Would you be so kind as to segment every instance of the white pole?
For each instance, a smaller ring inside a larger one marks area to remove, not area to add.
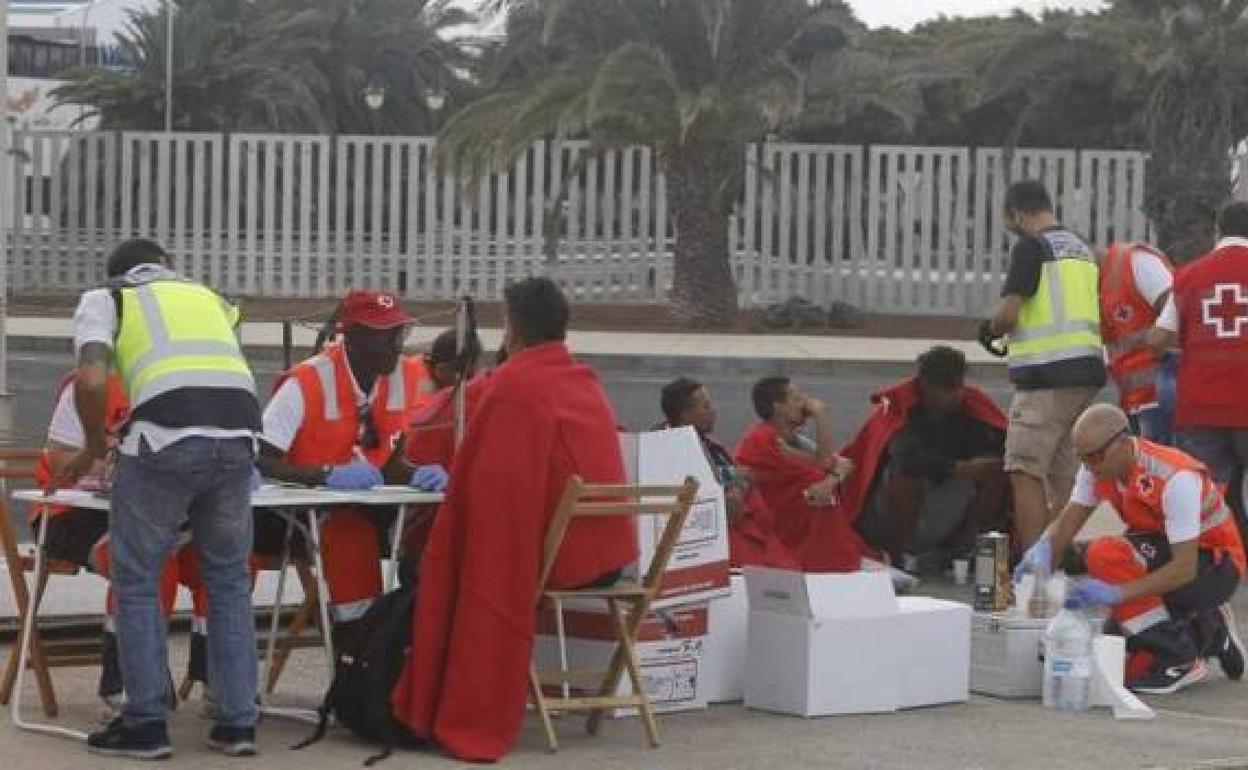
[[[165,110],[165,132],[169,134],[172,130],[173,82],[173,66],[174,26],[173,19],[174,7],[173,0],[165,0],[166,24]]]
[[[10,127],[8,108],[8,2],[0,2],[0,97],[4,98],[0,109],[0,398],[7,399],[9,394],[8,381],[7,312],[9,251],[17,245],[9,246],[10,225],[15,213],[10,210],[10,193],[13,187],[10,148]],[[10,427],[7,421],[2,427]]]

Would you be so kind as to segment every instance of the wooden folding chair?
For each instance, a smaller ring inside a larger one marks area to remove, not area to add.
[[[36,553],[24,554],[20,553],[8,503],[9,480],[34,481],[36,464],[40,450],[16,449],[0,449],[0,541],[18,614],[19,629],[24,629],[27,622],[31,622],[26,668],[33,670],[44,712],[50,718],[57,716],[58,706],[49,670],[55,667],[93,666],[101,663],[101,647],[99,639],[43,641],[38,625],[38,611],[50,577],[54,575],[76,575],[79,571],[78,566],[70,562],[37,557]],[[10,647],[0,684],[0,706],[9,704],[19,677],[23,647],[20,632],[17,641]],[[46,533],[46,515],[41,522],[35,549],[41,549]],[[33,601],[25,576],[36,572]]]
[[[579,597],[604,601],[614,621],[617,644],[606,671],[538,670],[535,663],[530,667],[530,695],[541,720],[551,752],[558,751],[558,741],[550,718],[553,712],[590,711],[586,726],[591,735],[597,734],[604,712],[621,707],[638,709],[649,745],[654,749],[660,744],[657,723],[643,683],[635,650],[636,636],[660,587],[661,580],[696,495],[699,483],[690,476],[679,486],[607,485],[586,484],[579,476],[571,478],[546,533],[535,612],[551,609],[561,618],[563,602]],[[651,562],[639,579],[623,579],[609,586],[574,589],[553,589],[546,586],[568,527],[574,518],[595,516],[664,516],[668,517]],[[630,695],[616,694],[625,671],[633,688]],[[598,687],[596,696],[573,694],[570,687]],[[543,687],[561,688],[561,696],[547,695]]]

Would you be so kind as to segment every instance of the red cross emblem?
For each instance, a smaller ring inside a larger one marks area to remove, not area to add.
[[[1146,497],[1151,495],[1155,486],[1151,477],[1142,474],[1137,480],[1137,486],[1141,494]]]
[[[1248,296],[1245,296],[1243,288],[1238,283],[1219,283],[1214,286],[1212,294],[1202,300],[1202,319],[1204,324],[1212,328],[1217,338],[1239,338],[1244,325],[1248,325]]]
[[[377,303],[381,308],[390,309],[394,307],[394,300],[390,295],[382,294],[377,297]]]
[[[1115,320],[1121,323],[1126,323],[1130,321],[1134,315],[1133,308],[1129,305],[1124,304],[1116,307],[1114,311]]]

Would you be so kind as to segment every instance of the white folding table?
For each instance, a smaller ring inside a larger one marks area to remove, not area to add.
[[[289,558],[290,528],[298,528],[306,534],[310,543],[317,587],[319,611],[324,645],[330,678],[334,672],[334,653],[330,629],[328,589],[324,574],[320,543],[320,515],[325,509],[346,505],[381,506],[397,506],[398,510],[391,536],[391,561],[385,582],[385,590],[392,590],[397,583],[399,550],[409,508],[414,505],[437,504],[443,500],[442,493],[425,492],[404,486],[387,486],[370,490],[346,491],[273,485],[262,487],[251,495],[252,508],[271,509],[286,519],[288,528],[270,624],[270,630],[260,682],[266,681],[272,664],[277,635],[277,629]],[[18,670],[11,703],[12,722],[20,729],[82,740],[86,739],[86,733],[55,725],[27,722],[21,717],[21,697],[34,623],[42,596],[34,595],[20,631]],[[30,504],[47,504],[109,511],[109,499],[102,494],[77,490],[62,490],[49,494],[36,490],[20,490],[12,494],[13,499]],[[37,533],[34,568],[36,576],[42,568],[48,517],[43,516]],[[307,710],[263,706],[265,713],[281,716],[307,716]],[[302,522],[298,517],[299,512],[305,516]]]

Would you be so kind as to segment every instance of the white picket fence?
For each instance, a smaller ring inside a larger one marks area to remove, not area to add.
[[[334,296],[353,285],[386,288],[416,299],[447,299],[466,293],[497,300],[507,282],[540,272],[557,278],[578,301],[662,303],[670,286],[674,222],[661,169],[649,147],[593,152],[585,142],[538,142],[504,173],[485,177],[470,196],[452,168],[437,168],[433,139],[414,137],[105,132],[18,132],[14,138],[14,213],[9,253],[11,290],[44,293],[76,292],[103,280],[103,254],[120,239],[141,236],[157,239],[177,254],[179,269],[233,295],[309,297]],[[1055,195],[1059,216],[1101,247],[1115,239],[1145,237],[1147,224],[1142,211],[1145,155],[1134,151],[1017,150],[1009,176],[1001,150],[979,148],[804,145],[771,143],[748,148],[743,193],[729,222],[730,250],[743,305],[764,305],[798,295],[822,304],[845,300],[873,312],[979,314],[999,291],[1009,244],[999,217],[1006,178],[1040,177]],[[553,260],[543,253],[544,233],[553,223],[563,234]],[[548,206],[566,184],[560,224],[548,221]]]

